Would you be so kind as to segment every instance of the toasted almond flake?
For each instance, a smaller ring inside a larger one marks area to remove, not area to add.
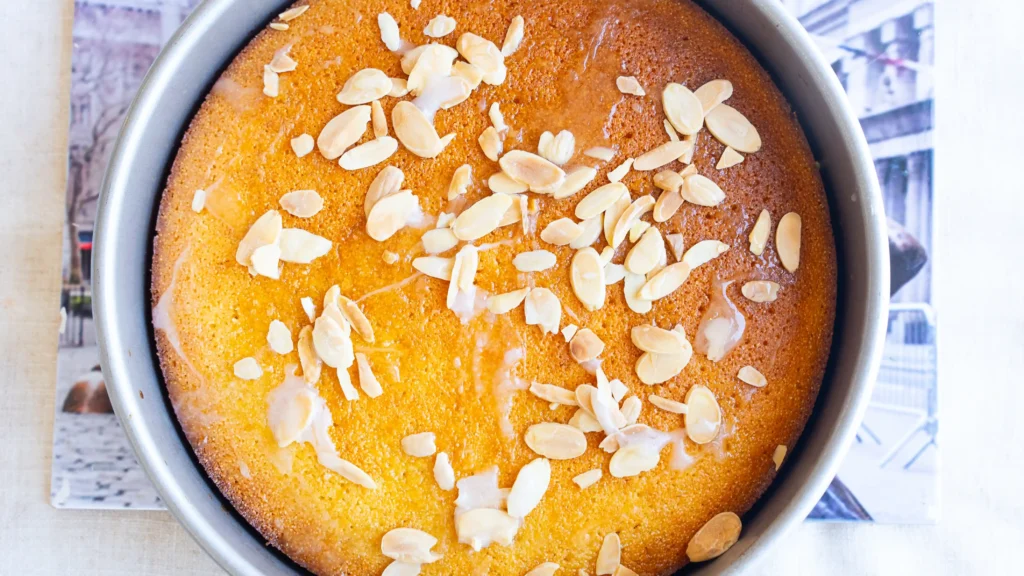
[[[367,104],[388,94],[392,88],[391,80],[383,71],[373,68],[367,68],[357,72],[347,80],[337,98],[340,103],[348,105],[356,105]]]
[[[607,286],[615,284],[624,279],[627,272],[623,265],[611,263],[609,262],[604,265],[605,277],[605,285]]]
[[[407,86],[412,93],[417,96],[423,95],[429,84],[434,84],[439,79],[443,79],[450,76],[453,64],[457,55],[450,47],[436,43],[430,43],[422,48],[412,68],[408,74]],[[442,98],[435,98],[433,106],[436,110],[437,102]],[[427,117],[433,117],[432,113]]]
[[[570,419],[569,424],[585,433],[602,432],[603,429],[598,421],[584,409],[580,408],[575,412],[573,417]]]
[[[285,31],[289,29],[289,25],[284,23],[272,22],[268,25],[271,29],[279,31]]]
[[[375,398],[381,395],[383,391],[379,382],[373,373],[367,357],[364,353],[357,352],[355,355],[360,388],[371,398]]]
[[[570,343],[570,353],[575,360],[579,363],[583,363],[597,358],[604,350],[605,344],[594,332],[586,328],[577,331]]]
[[[640,576],[636,572],[623,565],[620,564],[616,569],[612,576]]]
[[[453,248],[458,244],[458,240],[450,228],[431,229],[423,235],[421,239],[425,252],[429,254],[437,254],[445,252]]]
[[[609,463],[609,473],[614,477],[619,478],[632,477],[655,468],[660,460],[660,453],[648,443],[640,442],[623,447],[615,451]]]
[[[567,173],[564,181],[560,187],[554,192],[553,196],[556,200],[568,197],[580,191],[596,178],[597,170],[593,168],[585,166],[579,166],[571,170]]]
[[[655,222],[660,223],[666,222],[676,214],[683,203],[683,198],[679,191],[664,191],[658,198],[654,206],[652,217]]]
[[[638,220],[630,227],[628,236],[630,243],[636,243],[649,228],[651,228],[651,224],[645,221]]]
[[[443,149],[441,140],[429,119],[424,114],[421,110],[412,103],[407,101],[401,101],[396,104],[392,110],[392,126],[399,141],[412,153],[423,158],[435,158]]]
[[[316,306],[311,297],[301,297],[300,302],[303,310],[311,322],[315,320],[316,314]]]
[[[285,22],[288,22],[297,18],[303,14],[309,9],[309,5],[303,5],[299,6],[293,7],[277,15],[279,19]]]
[[[290,140],[290,146],[297,157],[303,157],[310,153],[314,148],[314,140],[311,135],[304,133]]]
[[[345,479],[356,484],[371,490],[375,490],[377,488],[376,484],[368,474],[357,466],[350,462],[341,458],[337,458],[332,464],[337,467],[332,469]]]
[[[651,325],[640,325],[632,328],[630,334],[632,343],[642,351],[662,354],[678,354],[689,347],[685,336],[674,330],[667,330]]]
[[[640,356],[635,366],[636,373],[641,382],[647,385],[654,385],[663,383],[678,375],[688,363],[692,356],[692,348],[688,342],[683,350],[674,354],[662,354],[646,352]]]
[[[648,396],[648,400],[655,406],[660,409],[672,413],[684,415],[687,413],[687,405],[683,403],[652,394]]]
[[[516,223],[523,222],[523,228],[524,236],[527,232],[527,227],[522,215],[528,211],[524,208],[527,204],[527,200],[525,196],[513,196],[513,202],[503,216],[498,225],[500,227],[508,226]]]
[[[686,87],[677,83],[668,83],[663,91],[662,98],[664,113],[671,124],[680,134],[689,135],[696,134],[701,128],[704,120],[702,107],[700,102],[694,94]]]
[[[758,256],[762,255],[770,234],[771,224],[771,217],[768,210],[763,209],[760,213],[748,237],[750,244],[750,252]]]
[[[435,439],[435,434],[432,432],[424,432],[405,436],[401,441],[401,445],[403,452],[410,456],[417,457],[426,457],[431,456],[436,452]]]
[[[483,73],[479,68],[467,62],[459,60],[453,64],[451,74],[454,76],[460,77],[466,80],[471,90],[475,90],[482,81]]]
[[[364,200],[364,215],[369,216],[371,210],[376,203],[385,198],[400,192],[404,181],[404,173],[398,168],[394,166],[386,166],[377,175],[370,185]]]
[[[778,471],[782,464],[787,453],[787,446],[783,445],[778,445],[774,450],[772,458],[775,465],[775,470]]]
[[[563,170],[551,162],[535,154],[521,150],[512,150],[500,157],[499,163],[504,172],[514,179],[528,185],[531,189],[538,190],[556,189],[564,182],[565,174]]]
[[[630,170],[634,162],[634,158],[629,158],[612,170],[607,175],[609,181],[615,183],[621,181]]]
[[[312,335],[314,348],[319,358],[328,366],[334,368],[347,368],[354,360],[354,354],[352,348],[352,344],[349,334],[331,317],[327,315],[326,312],[315,321]],[[338,370],[340,378],[343,370]]]
[[[559,564],[552,562],[544,562],[528,572],[525,576],[554,576],[555,572],[560,568]]]
[[[611,248],[616,248],[625,240],[632,225],[648,212],[652,211],[656,202],[652,196],[648,194],[637,199],[631,203],[629,207],[622,212],[614,226],[610,242]]]
[[[731,147],[739,152],[750,154],[758,151],[762,144],[760,137],[756,129],[745,116],[735,109],[725,104],[719,104],[710,112],[706,116],[704,120],[709,131],[718,140],[723,144]]]
[[[672,170],[663,170],[654,175],[653,182],[655,186],[662,190],[672,192],[677,192],[684,186],[684,179],[679,173]]]
[[[509,129],[505,121],[498,102],[493,102],[488,111],[488,115],[493,127],[499,132],[507,130]]]
[[[541,137],[538,149],[540,156],[559,166],[563,165],[571,159],[574,153],[575,147],[575,138],[573,134],[567,130],[561,130],[556,137],[549,132],[544,132]]]
[[[584,155],[593,158],[606,162],[612,160],[617,153],[614,149],[607,147],[593,147],[584,151]]]
[[[234,376],[244,380],[255,380],[261,378],[263,371],[254,357],[246,357],[236,362],[233,367]]]
[[[279,203],[284,210],[295,217],[302,218],[310,218],[314,216],[323,208],[324,204],[322,197],[313,190],[297,190],[285,194],[280,198]]]
[[[678,134],[666,117],[663,121],[663,126],[667,135],[671,141],[677,141],[680,139]]]
[[[667,266],[649,279],[639,291],[638,296],[644,299],[653,301],[664,297],[670,294],[676,290],[686,281],[691,271],[691,267],[685,262],[680,262]]]
[[[388,136],[383,136],[367,142],[346,151],[339,159],[339,165],[344,169],[352,171],[370,167],[386,160],[398,150],[398,140]]]
[[[522,16],[517,15],[512,19],[508,28],[501,48],[501,52],[504,57],[510,56],[519,48],[524,37],[524,32],[525,24]]]
[[[545,332],[552,334],[558,334],[561,317],[561,305],[556,295],[547,288],[532,288],[524,300],[525,321],[526,325],[537,325]]]
[[[741,367],[738,373],[738,378],[742,381],[754,387],[762,388],[767,385],[767,381],[764,375],[754,367],[749,365]]]
[[[592,245],[600,237],[602,230],[602,221],[600,215],[586,219],[578,224],[581,231],[579,235],[569,242],[569,247],[575,249],[580,249]]]
[[[697,169],[695,165],[691,164],[685,168],[681,171],[679,173],[684,179],[693,174],[697,174]]]
[[[435,228],[441,228],[450,227],[454,221],[456,216],[454,213],[447,212],[443,212],[438,216]]]
[[[624,196],[628,197],[628,190],[623,184],[615,182],[601,186],[597,188],[585,196],[577,205],[575,209],[575,216],[581,220],[585,220],[597,216],[610,208],[617,201]]]
[[[424,35],[433,38],[439,38],[447,35],[454,31],[456,27],[456,23],[455,19],[443,14],[439,14],[432,19],[427,25],[424,30]]]
[[[362,310],[357,303],[344,296],[338,296],[336,302],[343,316],[361,338],[368,343],[375,343],[375,338],[372,326]]]
[[[366,105],[361,105],[349,109],[336,116],[325,125],[317,139],[317,146],[322,155],[329,160],[333,160],[341,156],[347,149],[358,141],[366,130],[371,116],[371,107]]]
[[[555,385],[532,382],[529,390],[532,394],[545,401],[560,405],[577,406],[575,395],[573,391]]]
[[[575,334],[579,329],[575,324],[570,324],[561,329],[561,333],[566,343],[570,342]]]
[[[416,563],[406,563],[395,560],[386,566],[380,576],[418,576],[421,572],[421,565]]]
[[[605,246],[602,250],[599,255],[604,265],[607,266],[612,263],[611,261],[615,254],[615,250],[610,246]]]
[[[458,239],[465,241],[472,241],[480,238],[488,234],[497,228],[502,218],[513,202],[512,197],[504,194],[495,194],[481,199],[461,213],[455,220],[452,229]]]
[[[457,276],[458,289],[463,292],[469,292],[473,289],[473,285],[479,264],[479,255],[478,250],[475,246],[469,245],[464,245],[456,255],[462,259],[462,265]]]
[[[269,64],[270,69],[277,73],[285,73],[293,71],[297,68],[297,62],[288,55],[286,51],[277,51]]]
[[[556,460],[563,460],[575,458],[583,454],[587,446],[587,441],[582,431],[574,427],[564,424],[546,422],[533,425],[528,428],[525,437],[525,442],[530,449],[541,456]]]
[[[685,253],[681,261],[688,264],[691,270],[718,257],[729,249],[729,245],[717,240],[705,240],[697,243],[690,247]]]
[[[776,229],[776,249],[784,268],[790,272],[795,272],[798,268],[800,261],[801,235],[802,220],[798,213],[791,212],[784,215],[780,220]]]
[[[605,238],[609,245],[606,249],[611,250],[614,254],[614,247],[613,242],[615,234],[615,229],[621,217],[631,206],[632,202],[627,190],[625,194],[621,195],[604,213],[604,218],[603,225]]]
[[[684,253],[685,244],[683,235],[679,233],[668,234],[665,238],[668,242],[674,257],[677,261],[681,261]]]
[[[406,79],[391,77],[392,85],[392,89],[389,91],[388,96],[398,98],[402,97],[408,94],[410,90]]]
[[[194,193],[193,199],[191,205],[192,210],[197,213],[201,213],[205,205],[206,193],[203,189],[197,189]]]
[[[456,48],[463,58],[483,71],[483,82],[492,85],[498,85],[504,82],[507,71],[502,53],[494,43],[471,33],[464,33],[459,38],[456,44]]]
[[[397,528],[390,531],[383,536],[381,544],[381,551],[385,556],[401,562],[419,564],[435,562],[440,559],[441,555],[430,551],[437,543],[437,539],[424,531],[411,528]]]
[[[270,66],[264,66],[263,77],[263,94],[274,99],[279,95],[279,75],[270,68]]]
[[[378,100],[371,101],[371,121],[373,133],[375,138],[380,138],[388,135],[388,129],[386,117],[382,106]]]
[[[540,234],[540,238],[547,243],[558,246],[563,246],[567,245],[582,234],[583,229],[579,224],[568,218],[560,218],[549,223]]]
[[[602,471],[599,467],[580,474],[573,478],[573,482],[578,485],[582,489],[586,489],[601,479],[602,475]]]
[[[281,249],[279,245],[275,244],[260,246],[253,251],[250,259],[252,268],[252,272],[256,275],[261,275],[273,279],[278,279],[280,272],[279,265],[281,254]]]
[[[772,302],[776,300],[780,286],[778,283],[767,281],[751,281],[744,284],[741,289],[742,294],[751,301],[759,303]]]
[[[498,161],[503,149],[501,138],[496,129],[490,125],[478,138],[478,142],[486,157],[492,161]]]
[[[436,454],[433,472],[435,480],[441,489],[447,491],[452,490],[455,485],[455,474],[449,458],[448,454],[444,452],[440,452]]]
[[[413,267],[420,272],[433,278],[448,281],[450,280],[454,261],[454,258],[448,258],[432,256],[415,258],[412,263]]]
[[[571,262],[570,273],[571,285],[576,296],[588,311],[598,310],[604,306],[606,295],[606,288],[604,280],[604,264],[595,249],[587,247],[577,251]]]
[[[329,240],[301,229],[286,228],[281,231],[280,240],[280,260],[284,262],[307,264],[324,255],[330,250],[332,244]]]
[[[632,168],[637,171],[646,171],[658,169],[674,161],[687,152],[692,145],[692,143],[685,141],[670,141],[664,143],[641,155],[633,163]]]
[[[621,543],[618,534],[613,532],[608,534],[604,537],[603,542],[598,554],[596,565],[596,572],[597,576],[611,576],[620,563],[621,557]]]
[[[723,152],[723,153],[716,165],[716,169],[721,170],[732,167],[740,163],[744,160],[743,156],[730,147],[727,146]]]
[[[686,153],[678,159],[680,162],[690,165],[680,173],[685,177],[688,173],[687,169],[691,170],[695,173],[696,168],[692,163],[694,154],[696,150],[697,134],[692,135],[686,135],[681,139],[691,143],[692,145]]]
[[[649,227],[643,234],[641,238],[628,252],[624,263],[627,270],[636,274],[646,274],[655,268],[659,263],[665,259],[665,246],[659,230],[655,227]]]
[[[319,379],[322,367],[322,361],[316,353],[313,342],[312,335],[313,328],[310,326],[305,326],[300,330],[298,341],[297,349],[304,380],[308,383],[315,384]]]
[[[641,314],[645,314],[651,311],[652,304],[651,300],[641,298],[639,293],[646,284],[646,280],[644,276],[631,273],[626,270],[624,280],[624,294],[628,307],[634,312]]]
[[[536,272],[546,270],[552,267],[556,264],[556,258],[554,254],[546,250],[535,250],[517,254],[513,259],[513,264],[516,269],[522,272]]]
[[[682,198],[691,203],[702,206],[715,206],[721,203],[725,198],[725,194],[718,185],[711,180],[700,174],[691,174],[684,178],[685,185],[680,191]]]
[[[373,205],[367,218],[366,230],[368,235],[376,241],[385,241],[406,225],[411,215],[418,209],[419,199],[408,190],[404,190],[382,199]]]
[[[516,518],[523,518],[536,508],[548,488],[550,482],[551,470],[550,462],[545,458],[536,458],[521,468],[517,475],[507,499],[507,510],[509,515]]]
[[[377,17],[377,21],[380,31],[380,35],[381,39],[388,49],[393,52],[398,51],[401,46],[401,41],[398,24],[392,16],[386,12],[382,12]]]
[[[510,546],[519,527],[520,520],[511,516],[504,511],[491,508],[478,508],[464,513],[456,518],[456,529],[459,543],[468,544],[476,553],[494,543],[504,546]]]
[[[687,412],[684,420],[687,433],[691,440],[698,444],[707,444],[716,438],[721,427],[722,414],[718,403],[713,393],[705,386],[697,385],[690,388],[685,398],[685,402],[687,406]]]
[[[718,79],[707,82],[696,90],[694,94],[700,102],[705,116],[711,112],[714,108],[729,98],[730,98],[733,92],[733,86],[730,81],[722,79]]]
[[[616,85],[621,94],[640,96],[645,96],[646,93],[638,81],[634,76],[619,76],[616,80]]]
[[[526,297],[530,288],[523,288],[518,290],[490,296],[487,300],[487,306],[490,311],[495,314],[504,314],[514,309],[520,305]]]
[[[739,517],[733,512],[723,512],[713,517],[698,530],[687,544],[686,553],[689,559],[694,562],[701,562],[713,559],[723,554],[738,541],[742,527],[742,523]]]
[[[530,188],[525,184],[515,180],[503,172],[498,172],[488,177],[488,188],[493,192],[497,194],[504,194],[513,195],[525,192]]]
[[[642,406],[642,402],[638,396],[630,396],[623,401],[621,408],[622,413],[626,419],[627,425],[631,425],[636,423],[641,412]]]

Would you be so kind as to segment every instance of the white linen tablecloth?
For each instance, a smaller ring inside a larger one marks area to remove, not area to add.
[[[1024,262],[1021,252],[1024,204],[1020,167],[1024,162],[1024,2],[994,0],[944,0],[938,4],[937,73],[935,300],[939,316],[941,432],[941,522],[936,526],[803,524],[784,539],[755,572],[767,574],[1019,574],[1018,559],[1024,540],[1024,419],[1019,414],[1024,401]],[[68,117],[72,0],[1,0],[0,55],[5,73],[0,97],[0,388],[0,574],[153,575],[222,573],[167,512],[59,511],[49,506],[49,488]]]

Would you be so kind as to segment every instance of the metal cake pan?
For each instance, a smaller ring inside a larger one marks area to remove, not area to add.
[[[150,258],[154,222],[166,176],[182,136],[197,107],[223,69],[260,29],[288,4],[290,0],[207,0],[188,18],[157,59],[129,109],[102,186],[94,249],[93,283],[99,343],[108,392],[137,455],[171,512],[222,567],[232,574],[293,575],[304,571],[272,548],[225,501],[196,462],[166,398],[150,324]],[[867,144],[837,78],[798,22],[775,0],[697,0],[726,26],[759,58],[789,100],[823,169],[840,264],[836,327],[828,370],[812,417],[774,485],[745,519],[743,537],[722,558],[687,570],[707,574],[738,573],[753,565],[783,534],[805,518],[832,480],[864,414],[879,364],[886,326],[889,284],[888,251],[883,206]]]

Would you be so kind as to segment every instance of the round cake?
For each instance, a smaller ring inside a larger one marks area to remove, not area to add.
[[[156,343],[171,405],[201,465],[228,501],[274,547],[314,574],[662,575],[721,554],[739,538],[743,515],[768,488],[811,414],[829,355],[836,297],[836,257],[827,201],[814,159],[793,111],[752,54],[719,23],[688,0],[423,1],[315,0],[296,5],[271,21],[222,73],[185,133],[160,205],[154,243],[152,291]]]

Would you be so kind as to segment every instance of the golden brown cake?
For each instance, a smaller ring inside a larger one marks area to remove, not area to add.
[[[814,159],[794,115],[766,72],[724,27],[688,0],[423,1],[313,0],[278,17],[241,52],[211,90],[183,139],[161,202],[154,249],[152,289],[157,345],[171,403],[198,459],[221,492],[271,544],[316,574],[552,574],[665,574],[720,553],[736,540],[742,517],[769,485],[813,408],[830,349],[836,289],[836,257],[825,196]]]

